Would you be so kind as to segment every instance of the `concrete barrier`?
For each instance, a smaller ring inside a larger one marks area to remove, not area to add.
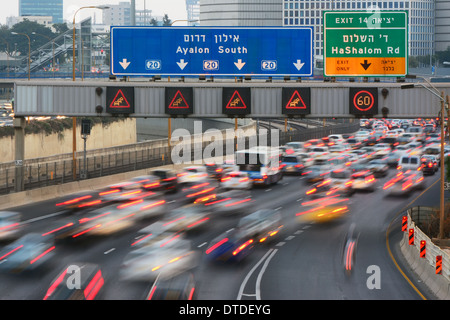
[[[433,243],[429,237],[418,228],[412,220],[409,210],[407,214],[408,220],[408,224],[407,231],[403,232],[403,237],[400,243],[400,250],[403,256],[408,263],[410,268],[438,299],[443,300],[450,300],[450,254]],[[436,256],[442,256],[442,274],[436,274]],[[420,241],[426,241],[426,254],[425,258],[420,257]],[[408,231],[411,227],[415,230],[414,241],[414,245],[409,245],[409,236]]]

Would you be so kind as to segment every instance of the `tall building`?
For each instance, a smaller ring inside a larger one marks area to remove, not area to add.
[[[201,26],[282,26],[283,0],[200,0],[200,22]]]
[[[436,8],[435,21],[435,39],[436,51],[445,51],[450,45],[450,0],[436,0],[435,4]]]
[[[108,5],[109,9],[102,10],[103,24],[108,25],[117,25],[115,26],[124,25],[131,25],[131,2],[120,2],[116,5]],[[152,11],[147,9],[142,10],[135,10],[135,21],[137,26],[149,25],[153,17],[152,15]]]
[[[435,0],[399,0],[389,1],[353,0],[330,1],[328,0],[283,0],[283,26],[313,26],[315,35],[314,48],[314,54],[316,57],[323,56],[323,11],[331,10],[354,11],[373,11],[380,10],[384,11],[395,10],[404,10],[408,12],[409,26],[409,56],[425,56],[430,54],[434,54],[435,12]],[[450,19],[447,15],[447,26]]]
[[[186,0],[186,7],[187,15],[188,25],[192,26],[199,25],[200,15],[200,0]]]
[[[64,23],[63,14],[63,0],[19,0],[19,16],[23,17],[28,16],[51,16],[53,23]]]

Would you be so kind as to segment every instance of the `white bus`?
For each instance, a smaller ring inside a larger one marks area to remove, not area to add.
[[[235,162],[240,171],[247,172],[254,185],[262,185],[266,186],[276,183],[282,179],[281,160],[281,152],[278,148],[258,146],[260,147],[254,147],[246,150],[242,150],[235,152]]]

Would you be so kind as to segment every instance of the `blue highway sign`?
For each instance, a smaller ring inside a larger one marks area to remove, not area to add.
[[[313,27],[162,27],[112,26],[110,31],[111,39],[111,74],[118,76],[151,76],[156,75],[179,76],[197,76],[201,75],[218,76],[290,76],[299,77],[313,76]]]

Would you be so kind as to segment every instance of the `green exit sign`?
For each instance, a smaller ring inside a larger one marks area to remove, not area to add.
[[[326,11],[324,15],[324,76],[403,76],[407,75],[408,53],[408,18],[407,11],[375,11],[371,12],[365,11]]]

